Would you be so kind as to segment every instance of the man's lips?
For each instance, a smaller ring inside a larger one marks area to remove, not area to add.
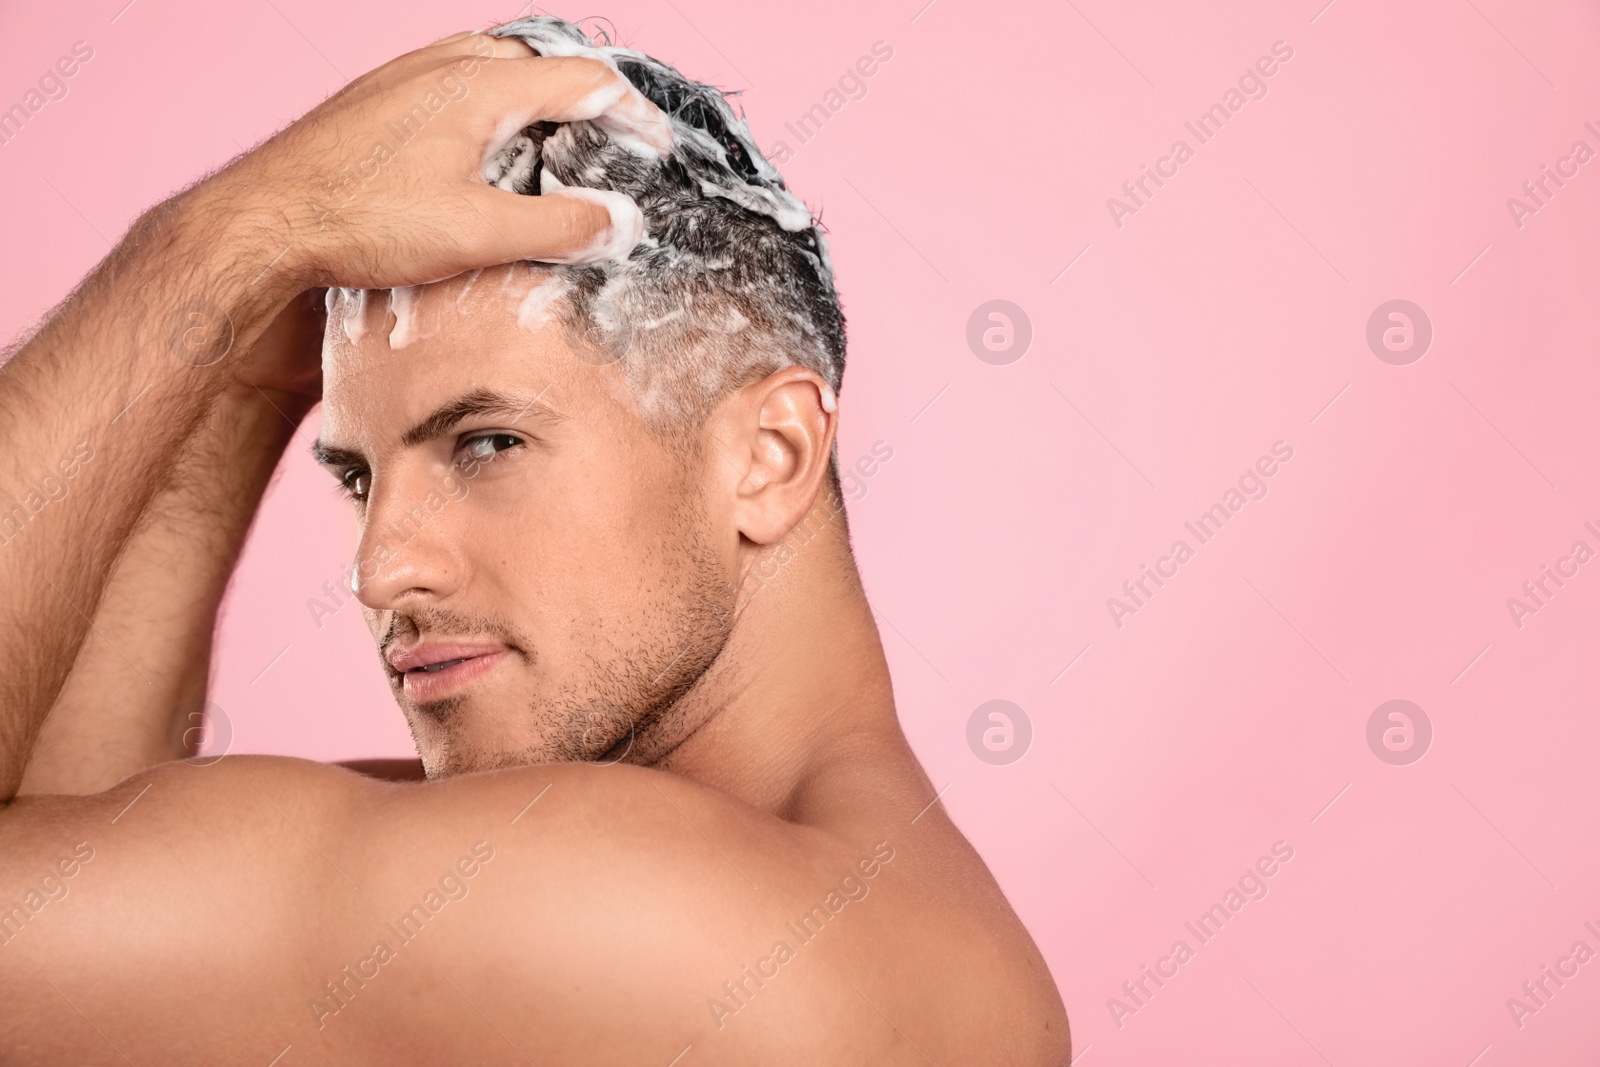
[[[441,699],[468,682],[489,671],[509,654],[508,646],[498,643],[489,643],[440,641],[434,642],[424,640],[414,645],[392,649],[385,659],[389,669],[399,680],[408,696],[419,703]]]
[[[438,670],[456,661],[476,658],[506,651],[508,646],[500,643],[492,643],[425,640],[408,646],[392,648],[385,658],[392,672],[403,674],[416,670]]]

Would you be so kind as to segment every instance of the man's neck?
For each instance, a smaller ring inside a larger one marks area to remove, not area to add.
[[[877,629],[863,591],[840,517],[821,499],[811,515],[785,539],[793,555],[780,565],[778,546],[768,546],[741,586],[729,637],[716,661],[679,705],[674,719],[689,732],[654,765],[781,816],[792,814],[798,795],[827,768],[841,767],[843,755],[886,743],[901,743],[888,669]]]

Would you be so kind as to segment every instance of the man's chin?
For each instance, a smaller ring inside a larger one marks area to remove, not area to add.
[[[422,758],[425,775],[431,781],[471,774],[482,773],[562,761],[553,757],[542,757],[534,752],[515,755],[487,752],[464,752],[458,747],[448,747],[443,750],[423,750]]]
[[[530,694],[476,686],[471,691],[428,702],[412,701],[403,686],[393,686],[393,695],[406,718],[429,779],[547,763],[586,763],[602,765],[641,761],[644,754],[636,729],[636,711],[610,699],[594,698],[565,714],[563,722],[542,721],[529,710],[515,716],[512,722],[500,722],[505,708],[529,708]]]
[[[636,754],[632,730],[605,751],[597,753],[582,753],[566,750],[563,745],[534,741],[515,747],[495,746],[491,744],[469,745],[458,738],[439,744],[418,745],[425,775],[430,781],[469,774],[554,763],[582,763],[604,766],[627,762]]]
[[[444,722],[435,717],[437,709],[405,709],[427,778],[431,780],[468,774],[553,763],[583,762],[581,757],[569,751],[558,731],[515,737],[458,729],[472,720],[472,709],[468,706],[453,708]]]

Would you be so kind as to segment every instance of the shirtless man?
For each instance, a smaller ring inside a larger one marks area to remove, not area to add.
[[[629,52],[597,51],[557,20],[535,19],[421,48],[366,75],[267,143],[147,214],[0,373],[0,484],[24,505],[0,516],[0,612],[15,649],[0,691],[0,1061],[22,1063],[888,1063],[1062,1065],[1070,1060],[1067,1020],[1045,963],[979,858],[948,819],[898,727],[888,669],[850,550],[832,456],[844,340],[825,244],[720,98]],[[297,423],[322,398],[318,457],[353,500],[362,534],[351,579],[416,740],[428,780],[403,783],[300,759],[173,760],[172,741],[203,694],[214,614],[261,493]]]

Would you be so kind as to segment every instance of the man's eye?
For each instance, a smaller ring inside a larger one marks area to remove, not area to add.
[[[490,433],[471,437],[465,440],[461,447],[464,461],[485,462],[491,460],[501,452],[506,451],[523,443],[522,439],[514,435],[506,433]]]
[[[341,479],[341,487],[348,496],[355,500],[361,501],[366,499],[370,488],[371,477],[368,471],[357,468],[346,471]]]

